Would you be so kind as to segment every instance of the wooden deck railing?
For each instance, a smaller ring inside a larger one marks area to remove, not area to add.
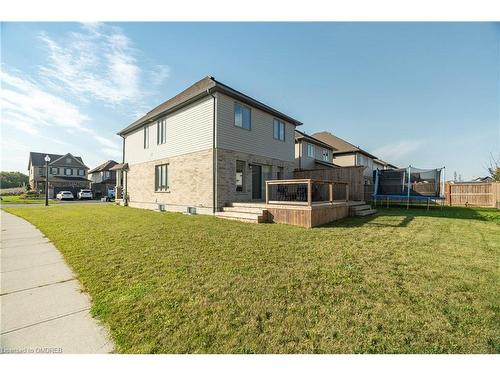
[[[332,203],[335,201],[349,201],[349,185],[348,183],[309,179],[291,179],[287,180],[266,180],[266,204],[295,205],[311,206],[315,204]]]

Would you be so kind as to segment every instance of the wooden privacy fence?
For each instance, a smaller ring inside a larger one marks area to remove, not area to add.
[[[324,169],[315,169],[294,171],[294,178],[299,179],[310,179],[343,183],[347,183],[349,187],[349,198],[352,200],[364,200],[364,181],[363,172],[366,167],[360,166],[356,167],[340,167]]]
[[[467,182],[451,183],[447,182],[445,186],[445,192],[446,204],[452,206],[467,206],[490,207],[500,208],[500,182],[477,183],[473,182]]]

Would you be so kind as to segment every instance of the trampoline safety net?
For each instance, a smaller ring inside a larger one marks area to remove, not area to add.
[[[439,197],[442,195],[441,188],[441,174],[443,168],[431,169],[421,169],[409,167],[404,169],[386,170],[378,170],[374,171],[374,178],[375,184],[374,195],[379,196],[388,196],[433,197]]]

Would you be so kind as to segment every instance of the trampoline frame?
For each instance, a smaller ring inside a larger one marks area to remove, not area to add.
[[[387,207],[389,207],[389,200],[406,200],[407,209],[409,209],[411,199],[412,200],[423,201],[427,201],[427,210],[429,210],[431,200],[432,201],[440,201],[441,205],[441,210],[446,196],[442,195],[445,189],[445,167],[439,168],[434,169],[441,169],[443,173],[441,174],[439,183],[440,187],[439,196],[411,195],[411,170],[412,166],[410,165],[407,169],[407,173],[408,177],[407,181],[407,185],[408,194],[404,195],[392,194],[377,194],[378,190],[379,182],[379,169],[376,170],[375,179],[375,185],[373,194],[375,206],[377,205],[378,198],[382,203],[385,199],[387,203]]]

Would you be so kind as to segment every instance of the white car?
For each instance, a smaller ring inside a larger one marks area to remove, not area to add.
[[[91,199],[93,198],[92,191],[88,189],[83,189],[78,192],[78,199],[82,200],[83,199]]]
[[[74,196],[72,192],[70,191],[60,191],[56,196],[57,199],[60,200],[73,200],[74,198]]]

